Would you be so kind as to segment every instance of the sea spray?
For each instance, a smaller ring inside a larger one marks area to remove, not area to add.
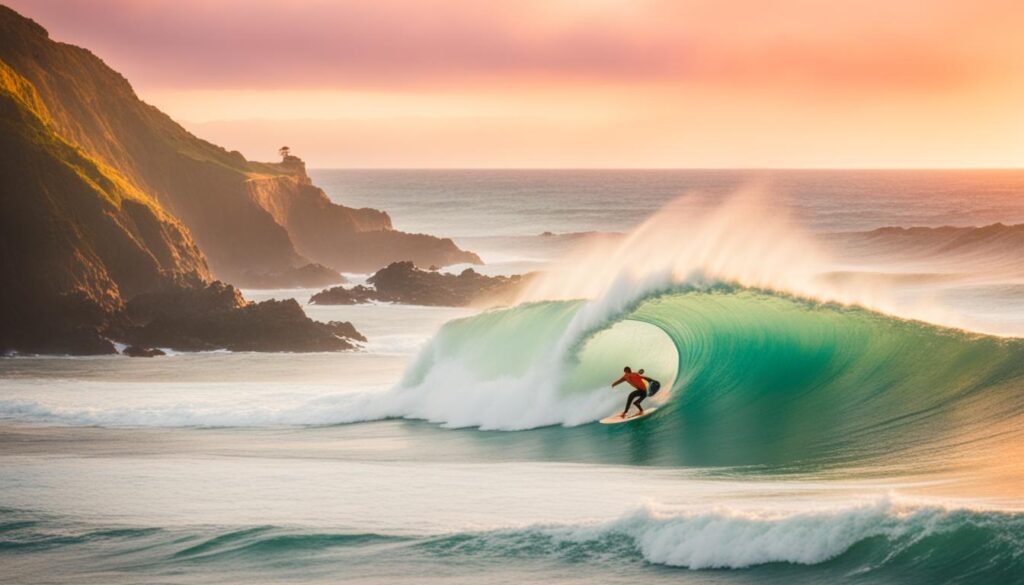
[[[785,199],[762,188],[746,188],[723,200],[709,199],[696,192],[673,200],[622,239],[587,240],[558,260],[521,292],[520,301],[571,299],[591,299],[602,305],[622,296],[624,283],[633,283],[635,289],[626,296],[641,297],[663,284],[692,285],[702,282],[724,282],[790,294],[812,300],[858,306],[904,318],[915,319],[945,326],[1005,335],[1006,330],[978,317],[970,318],[937,300],[933,290],[902,286],[894,279],[856,273],[841,279],[835,276],[850,269],[845,260],[836,258],[828,242],[818,241],[829,236],[806,231],[793,217]]]

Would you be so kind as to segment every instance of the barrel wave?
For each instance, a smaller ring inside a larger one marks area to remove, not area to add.
[[[475,426],[485,429],[518,430],[555,425],[573,426],[589,423],[621,408],[625,393],[607,388],[624,366],[643,367],[669,389],[650,400],[661,401],[661,410],[650,418],[614,428],[592,425],[582,432],[643,437],[646,463],[690,466],[743,465],[853,464],[902,453],[904,462],[941,453],[948,462],[1019,435],[1024,406],[1024,340],[975,334],[892,317],[863,309],[805,300],[795,296],[725,284],[663,288],[636,299],[615,303],[573,301],[541,302],[490,312],[447,324],[411,367],[398,391],[394,415],[426,419],[456,427]]]

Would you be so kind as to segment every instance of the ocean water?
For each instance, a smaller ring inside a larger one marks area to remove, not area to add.
[[[579,232],[626,233],[673,200],[690,194],[694,210],[712,207],[741,191],[766,192],[777,205],[793,212],[803,227],[820,232],[867,230],[885,226],[980,226],[1000,222],[1010,224],[1024,223],[1024,170],[952,171],[702,170],[352,170],[312,169],[310,174],[335,202],[356,207],[375,207],[387,210],[397,229],[448,236],[482,255],[485,261],[516,273],[566,252]],[[546,232],[562,236],[540,239],[533,237]]]
[[[1024,280],[1020,250],[978,237],[959,247],[849,236],[883,226],[964,226],[1024,222],[1024,172],[440,171],[312,171],[312,176],[337,202],[387,208],[397,228],[448,235],[482,255],[490,272],[543,271],[516,306],[487,310],[377,305],[305,308],[314,319],[350,320],[371,339],[361,351],[341,354],[183,353],[156,359],[42,356],[0,359],[0,581],[14,583],[627,583],[1024,583]],[[655,415],[626,425],[604,426],[593,422],[621,408],[626,392],[609,388],[625,363],[644,368],[664,384]],[[248,299],[309,298],[313,290],[244,291]]]

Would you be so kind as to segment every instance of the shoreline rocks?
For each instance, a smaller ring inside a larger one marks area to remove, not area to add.
[[[325,289],[313,295],[309,300],[309,304],[328,305],[347,305],[364,304],[376,301],[381,300],[379,295],[375,288],[358,285],[350,288],[339,286]]]
[[[215,282],[202,289],[180,289],[142,295],[128,302],[116,331],[112,331],[113,337],[131,344],[152,347],[166,347],[182,351],[201,351],[223,349],[234,351],[304,352],[349,350],[356,347],[355,342],[367,340],[349,322],[322,323],[310,319],[295,300],[269,300],[258,303],[247,302],[233,286]]]
[[[134,345],[126,347],[122,352],[122,354],[129,357],[137,357],[148,358],[167,355],[165,352],[157,348],[152,348]]]
[[[216,281],[205,286],[175,287],[138,295],[117,309],[105,309],[90,299],[73,295],[50,302],[44,317],[37,308],[26,316],[24,323],[7,323],[15,327],[0,331],[0,355],[110,355],[118,353],[113,341],[128,345],[122,354],[132,357],[151,357],[164,354],[159,348],[168,348],[178,351],[206,351],[215,350],[277,352],[311,352],[352,350],[367,339],[351,323],[334,321],[326,323],[311,320],[295,300],[270,300],[258,303],[246,301],[235,287]],[[40,322],[48,323],[45,332],[37,329]]]
[[[347,305],[368,303],[374,301],[416,305],[460,307],[482,302],[498,302],[511,299],[518,290],[529,281],[531,275],[493,276],[481,275],[471,268],[466,269],[458,275],[419,269],[410,261],[392,263],[372,275],[367,281],[374,287],[360,285],[348,288],[341,286],[323,290],[311,297],[310,304],[327,305]]]

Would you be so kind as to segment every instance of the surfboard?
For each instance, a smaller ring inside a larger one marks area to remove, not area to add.
[[[657,407],[651,407],[644,410],[642,414],[629,414],[624,418],[617,414],[604,418],[599,421],[602,424],[618,424],[628,422],[648,416],[657,410]]]

